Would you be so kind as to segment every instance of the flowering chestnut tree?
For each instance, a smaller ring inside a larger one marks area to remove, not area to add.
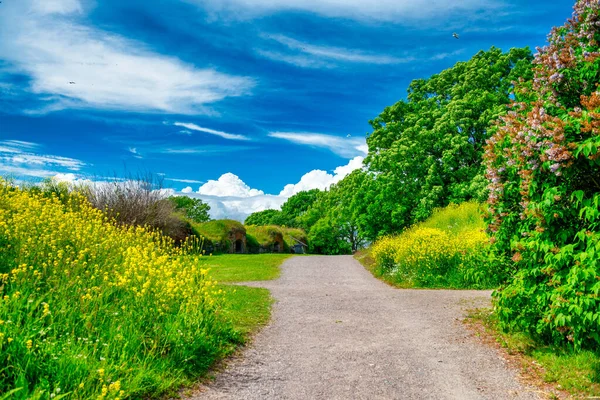
[[[490,231],[494,234],[495,247],[510,258],[510,277],[505,287],[495,293],[499,318],[505,327],[527,331],[548,342],[571,343],[575,348],[596,347],[600,344],[600,91],[600,4],[597,0],[580,0],[575,4],[573,16],[564,26],[552,29],[547,47],[538,49],[534,62],[534,79],[515,83],[515,100],[509,112],[500,119],[496,132],[487,142],[484,158],[489,182]]]

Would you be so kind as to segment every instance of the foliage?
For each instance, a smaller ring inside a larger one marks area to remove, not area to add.
[[[219,357],[229,352],[241,338],[220,315],[222,295],[198,263],[199,257],[190,256],[181,248],[174,247],[171,239],[141,227],[118,225],[76,193],[61,201],[56,196],[27,192],[1,183],[0,191],[0,390],[3,394],[20,387],[14,398],[40,399],[59,398],[67,394],[74,399],[103,398],[140,398],[171,390],[201,374]]]
[[[435,211],[431,219],[416,225],[397,236],[387,236],[374,243],[371,253],[376,263],[375,273],[392,282],[408,287],[429,287],[480,288],[492,287],[497,283],[498,275],[493,273],[493,260],[489,251],[489,239],[482,228],[484,224],[476,203],[465,203],[459,206],[451,205],[445,209]]]
[[[302,220],[303,216],[317,199],[320,192],[317,188],[309,191],[302,191],[292,196],[282,205],[281,214],[278,221],[276,220],[277,224],[286,227],[302,228],[306,230],[308,227],[303,225]]]
[[[248,216],[244,222],[244,225],[255,225],[259,226],[270,225],[279,225],[280,219],[281,211],[277,210],[270,209],[262,211],[253,213]]]
[[[185,217],[197,223],[208,222],[210,219],[209,210],[210,212],[210,206],[199,199],[193,198],[186,196],[172,196],[168,198],[174,205],[176,209],[181,211],[184,213]]]
[[[486,186],[481,161],[485,140],[490,137],[489,126],[496,118],[506,112],[513,81],[522,76],[528,76],[531,56],[529,49],[513,49],[505,53],[495,47],[486,52],[480,51],[468,62],[462,62],[427,79],[414,80],[409,86],[407,98],[386,109],[371,122],[373,131],[367,140],[369,151],[366,161],[369,171],[376,173],[374,190],[367,194],[364,205],[375,231],[366,235],[371,238],[377,235],[394,233],[428,217],[435,208],[472,199],[483,200]]]
[[[246,225],[254,225],[258,226],[275,225],[283,227],[302,228],[306,230],[307,228],[304,224],[302,218],[307,211],[317,199],[321,191],[317,189],[306,191],[302,191],[290,197],[282,206],[281,211],[277,210],[266,210],[254,213],[247,217],[244,223]]]
[[[337,255],[344,254],[350,254],[352,250],[351,244],[344,239],[341,232],[338,227],[334,225],[332,221],[327,216],[318,220],[312,227],[308,235],[309,243],[309,252],[311,253]]]
[[[576,348],[598,348],[600,341],[600,154],[600,94],[597,87],[600,82],[600,5],[597,1],[581,0],[576,3],[574,17],[563,26],[552,30],[547,46],[539,50],[534,62],[534,77],[532,81],[520,81],[515,90],[516,101],[510,112],[501,119],[497,132],[488,142],[485,159],[490,187],[490,229],[494,234],[495,248],[507,258],[512,258],[511,269],[513,275],[507,285],[495,294],[502,327],[525,331],[539,339],[559,344],[569,343]]]
[[[190,225],[175,212],[175,207],[161,190],[161,183],[151,176],[147,176],[123,180],[115,179],[113,181],[79,186],[72,188],[84,193],[90,203],[96,208],[102,211],[111,218],[121,224],[134,226],[147,227],[159,230],[164,234],[180,242],[184,240],[192,233]]]

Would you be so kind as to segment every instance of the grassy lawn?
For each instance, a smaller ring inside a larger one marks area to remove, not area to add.
[[[288,258],[292,256],[291,254],[265,254],[249,255],[245,254],[235,255],[224,254],[224,255],[203,256],[200,261],[203,268],[208,268],[210,277],[219,282],[236,282],[259,281],[278,279],[280,273],[279,266]]]
[[[232,282],[242,282],[272,280],[278,278],[280,274],[280,265],[292,255],[286,254],[235,255],[224,254],[202,257],[200,261],[203,268],[208,268],[210,277],[220,283],[217,287],[225,292],[224,307],[223,312],[233,324],[234,328],[240,332],[244,341],[261,327],[268,323],[273,300],[268,290],[263,288],[257,288],[238,285],[228,285],[223,283]]]
[[[536,344],[531,338],[521,333],[505,333],[498,328],[496,316],[491,313],[491,309],[480,309],[472,312],[467,321],[478,333],[483,339],[492,343],[496,343],[506,351],[508,357],[520,368],[526,380],[549,394],[550,398],[600,398],[600,354],[589,351],[576,352]]]
[[[267,289],[233,285],[219,285],[217,289],[222,289],[225,293],[225,305],[223,311],[225,315],[232,323],[235,329],[240,332],[245,341],[249,335],[255,332],[261,327],[267,324],[270,318],[270,314],[271,306],[273,301]]]

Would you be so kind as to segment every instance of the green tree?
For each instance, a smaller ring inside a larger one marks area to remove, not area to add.
[[[339,226],[337,225],[327,217],[325,217],[318,220],[312,227],[308,235],[309,249],[311,253],[336,255],[345,254],[350,254],[352,250],[351,245],[345,238]]]
[[[303,216],[319,197],[320,190],[316,189],[306,191],[302,191],[292,196],[282,205],[281,216],[281,221],[280,225],[284,225],[289,227],[302,228],[306,229],[311,227],[303,226],[302,221]]]
[[[281,211],[272,209],[262,211],[253,213],[248,216],[245,220],[244,225],[255,225],[259,226],[272,225],[278,225],[281,220]]]
[[[184,213],[185,216],[192,221],[200,223],[209,221],[210,219],[209,210],[210,212],[210,206],[202,201],[202,200],[185,196],[173,196],[168,198],[175,207],[177,211],[178,210]]]
[[[409,86],[407,98],[386,109],[370,123],[374,129],[367,140],[369,151],[366,161],[370,171],[376,174],[375,183],[376,191],[371,197],[367,211],[377,230],[387,233],[397,231],[429,216],[434,208],[473,199],[484,199],[486,186],[481,160],[485,142],[490,136],[490,124],[506,112],[514,80],[530,75],[531,55],[529,49],[513,49],[505,53],[495,47],[486,52],[482,51],[466,62],[459,62],[455,66],[429,78],[415,80]]]

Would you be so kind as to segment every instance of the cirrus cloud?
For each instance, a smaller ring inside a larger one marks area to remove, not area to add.
[[[41,111],[53,111],[68,108],[87,108],[126,111],[188,114],[209,113],[207,106],[229,97],[249,94],[254,82],[252,78],[230,75],[213,68],[199,68],[173,57],[155,53],[146,44],[109,32],[84,25],[80,20],[82,10],[81,3],[76,0],[26,0],[22,2],[5,2],[0,18],[0,58],[9,63],[12,73],[24,74],[30,77],[29,90],[45,99],[48,104]]]

